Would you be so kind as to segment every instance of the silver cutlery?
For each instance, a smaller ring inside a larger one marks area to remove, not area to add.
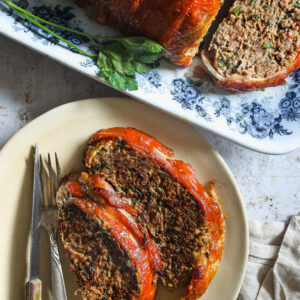
[[[53,300],[66,300],[67,298],[64,281],[62,269],[58,251],[57,240],[57,210],[55,198],[56,198],[56,192],[59,186],[61,179],[61,171],[57,155],[55,152],[55,161],[56,171],[52,167],[50,155],[49,153],[45,168],[42,158],[40,156],[40,171],[42,191],[41,204],[41,225],[45,228],[48,233],[50,241],[51,255],[52,283]]]
[[[42,283],[39,277],[40,273],[40,217],[41,195],[41,183],[39,173],[39,157],[38,148],[35,144],[34,161],[33,191],[32,210],[31,229],[30,252],[30,261],[29,280],[26,285],[27,300],[41,300],[42,292]]]

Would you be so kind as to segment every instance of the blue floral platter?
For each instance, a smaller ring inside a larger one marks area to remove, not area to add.
[[[125,93],[130,96],[167,112],[181,119],[212,133],[223,137],[236,143],[259,152],[271,154],[283,154],[300,147],[300,68],[288,77],[285,84],[262,91],[235,94],[216,86],[212,82],[199,79],[193,77],[194,71],[200,64],[200,59],[194,58],[192,66],[186,69],[174,65],[163,58],[159,66],[142,75],[137,74],[139,90]],[[102,78],[98,76],[98,69],[93,60],[78,53],[69,47],[61,43],[54,37],[26,21],[7,7],[4,3],[0,1],[0,33],[25,45],[69,67],[105,84]],[[58,2],[54,0],[41,1],[37,0],[16,0],[15,3],[40,17],[63,26],[94,34],[104,36],[121,35],[118,31],[108,27],[99,25],[87,17],[85,11],[77,7],[72,1],[64,0]],[[90,51],[95,51],[94,46],[88,38],[56,28],[57,33],[74,44]]]

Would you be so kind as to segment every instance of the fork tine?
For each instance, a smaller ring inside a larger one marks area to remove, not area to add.
[[[45,171],[42,157],[40,154],[40,162],[39,167],[41,182],[41,207],[44,208],[47,204],[47,181],[45,177]]]
[[[57,153],[55,152],[56,169],[57,185],[57,190],[59,186],[61,181],[61,170],[58,159]]]
[[[55,197],[54,195],[55,193],[55,187],[54,185],[55,183],[53,179],[54,179],[54,170],[53,172],[51,161],[50,155],[48,152],[48,171],[49,175],[48,179],[49,185],[49,192],[50,190],[49,197],[49,205],[55,205],[54,201]]]

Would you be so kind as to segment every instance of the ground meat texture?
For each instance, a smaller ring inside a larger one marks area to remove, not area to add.
[[[293,63],[299,55],[300,51],[300,0],[236,0],[231,8],[228,16],[219,26],[210,44],[208,51],[208,56],[213,66],[219,74],[225,77],[235,74],[252,78],[264,78],[281,71]]]
[[[202,236],[202,230],[205,226],[203,215],[196,200],[194,198],[191,193],[153,160],[145,157],[137,152],[130,149],[126,146],[126,142],[119,139],[114,140],[104,140],[93,146],[89,146],[87,156],[94,155],[91,164],[86,164],[90,171],[102,176],[123,196],[128,197],[128,201],[138,212],[136,219],[137,223],[144,224],[156,245],[161,256],[163,267],[160,276],[160,280],[165,286],[172,287],[177,287],[187,285],[190,281],[203,245]]]
[[[107,228],[103,228],[100,221],[93,217],[81,211],[76,205],[67,203],[60,208],[59,221],[59,228],[64,245],[67,257],[70,263],[71,269],[79,287],[78,291],[84,299],[132,299],[132,295],[136,294],[138,290],[138,285],[135,273],[135,263],[120,246],[115,240]]]

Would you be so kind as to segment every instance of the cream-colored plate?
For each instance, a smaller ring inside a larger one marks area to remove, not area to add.
[[[24,284],[26,280],[28,265],[28,246],[30,230],[32,194],[32,181],[33,171],[32,146],[38,142],[40,152],[44,154],[57,152],[60,160],[63,173],[66,174],[73,169],[80,171],[83,167],[82,160],[88,139],[99,129],[120,126],[127,126],[134,127],[152,135],[164,144],[175,150],[175,157],[191,164],[195,170],[201,183],[206,184],[211,178],[215,178],[217,191],[223,202],[223,210],[226,215],[227,234],[224,253],[219,270],[202,299],[221,300],[231,300],[235,299],[242,283],[246,265],[248,250],[248,232],[246,215],[244,205],[237,185],[228,167],[214,148],[197,132],[189,125],[155,109],[133,100],[120,98],[106,98],[102,99],[92,99],[74,102],[58,107],[48,112],[31,122],[17,133],[5,146],[0,153],[0,202],[1,206],[0,219],[1,244],[0,249],[0,280],[1,284],[0,299],[8,299],[15,300],[24,298]],[[43,283],[43,299],[51,299],[51,271],[49,245],[47,235],[42,229],[41,236],[41,279]],[[61,256],[69,300],[81,298],[73,296],[76,285],[70,272],[64,255],[61,250]],[[157,299],[176,299],[179,291],[167,292],[160,289]]]

